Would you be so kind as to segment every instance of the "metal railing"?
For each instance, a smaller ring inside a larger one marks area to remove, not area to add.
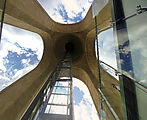
[[[100,60],[100,63],[104,64],[108,67],[114,70],[116,76],[120,76],[118,75],[122,76],[121,75],[127,76],[125,75],[117,70],[117,69],[114,68],[108,64]],[[143,88],[147,89],[147,87],[144,85],[140,83],[130,76],[128,76],[130,79],[131,80],[136,84],[140,85],[138,86],[135,86],[147,93],[147,91],[146,91],[141,88],[142,86]],[[139,86],[140,86],[141,86],[140,88]]]

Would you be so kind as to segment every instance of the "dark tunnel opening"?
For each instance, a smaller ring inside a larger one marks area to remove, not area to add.
[[[68,53],[72,54],[74,50],[74,46],[72,42],[69,42],[65,44],[65,49],[67,54]]]

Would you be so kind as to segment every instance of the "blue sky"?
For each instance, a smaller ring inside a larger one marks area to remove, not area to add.
[[[43,50],[43,43],[41,37],[35,33],[34,33],[24,30],[11,26],[4,24],[3,30],[1,43],[0,46],[0,91],[18,79],[36,67],[40,60],[42,56]],[[34,46],[33,44],[34,40],[36,44]]]
[[[97,113],[93,102],[91,96],[87,87],[83,82],[79,80],[74,78],[73,80],[74,92],[73,90],[74,94],[74,108],[75,120],[99,120],[98,115]]]
[[[54,21],[65,24],[69,24],[78,22],[82,20],[85,16],[88,11],[91,4],[92,4],[93,0],[37,0],[42,6],[48,14]]]
[[[115,50],[115,46],[113,36],[113,29],[111,29],[113,28],[109,29],[103,32],[98,35],[99,47],[100,60],[108,64],[109,66],[110,64],[113,68],[117,69],[116,58]],[[115,74],[114,70],[110,69],[110,68],[103,64],[101,64],[102,67],[113,76],[117,79],[118,79],[118,76],[115,76]]]
[[[3,28],[2,39],[0,46],[0,91],[9,85],[14,82],[27,73],[36,67],[41,59],[43,52],[43,43],[41,38],[38,34],[10,26],[5,24]],[[75,23],[81,21],[85,16],[93,0],[69,0],[71,1],[63,0],[47,0],[49,1],[38,0],[43,6],[44,8],[51,18],[57,22],[68,24]],[[74,102],[74,106],[75,120],[82,120],[80,119],[89,120],[98,120],[98,116],[94,105],[89,92],[86,86],[80,81],[74,78],[73,80]],[[115,57],[113,45],[112,46],[113,37],[112,30],[107,30],[109,31],[105,32],[98,37],[103,38],[100,41],[100,51],[103,51],[100,58],[104,61],[109,63],[111,65],[116,68],[116,62],[114,58]],[[107,49],[105,49],[107,45],[108,46]],[[35,41],[35,45],[33,44]],[[105,35],[107,34],[108,36]]]

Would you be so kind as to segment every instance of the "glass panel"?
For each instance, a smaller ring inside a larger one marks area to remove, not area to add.
[[[147,21],[147,12],[145,12],[140,14],[139,14],[126,20],[127,25],[128,35],[130,43],[130,48],[132,59],[133,68],[134,76],[131,76],[135,79],[134,80],[147,87],[147,64],[146,66],[147,60],[147,24],[146,19]],[[135,85],[136,87],[136,94],[138,107],[139,117],[142,120],[146,120],[147,116],[146,112],[147,104],[147,89],[136,83]],[[134,0],[133,2],[130,0],[123,0],[123,4],[125,13],[125,17],[127,14],[128,16],[132,13],[136,11],[136,7],[139,5],[141,5],[141,7],[147,7],[147,1],[145,0],[140,1],[138,0]]]
[[[56,113],[61,114],[66,114],[67,112],[67,107],[65,106],[51,106],[50,113],[58,114]]]
[[[147,88],[147,64],[146,66],[147,58],[147,25],[147,21],[146,23],[147,17],[147,12],[143,12],[145,13],[140,14],[126,20],[127,25],[128,35],[130,43],[130,49],[132,58],[133,68],[134,76],[131,77],[134,77],[136,81],[146,86]],[[125,17],[127,15],[129,15],[134,12],[136,12],[136,8],[138,5],[142,5],[142,7],[147,7],[147,2],[146,0],[142,0],[142,2],[138,0],[136,0],[133,2],[130,0],[123,0],[124,9],[125,13]]]
[[[146,120],[147,116],[146,112],[147,104],[147,64],[146,66],[147,60],[147,21],[147,12],[139,10],[142,12],[137,12],[137,6],[141,5],[141,8],[147,8],[147,1],[145,0],[134,0],[132,3],[132,0],[122,0],[123,8],[123,10],[121,8],[121,4],[120,2],[113,0],[115,6],[116,4],[120,5],[119,7],[114,6],[113,6],[115,9],[114,13],[115,13],[113,17],[118,19],[114,21],[118,21],[114,24],[114,28],[115,30],[115,26],[117,31],[115,31],[117,34],[116,38],[118,45],[116,44],[118,49],[117,53],[118,53],[117,59],[119,64],[118,66],[119,70],[125,75],[129,78],[127,79],[122,78],[122,80],[120,80],[121,84],[121,91],[123,104],[124,114],[124,118],[127,117],[131,119],[135,116],[136,119],[145,120]],[[117,12],[120,7],[121,12]],[[125,17],[125,21],[120,18]],[[131,105],[131,104],[136,102],[136,104]],[[124,9],[124,14],[123,16],[123,11]],[[132,97],[134,99],[129,99]],[[134,112],[135,110],[135,114],[133,114]]]
[[[147,106],[147,89],[136,83],[135,86],[136,84],[136,92],[137,96],[138,108],[140,119],[141,120],[146,120],[147,116],[146,112]]]
[[[66,114],[67,112],[67,107],[65,106],[56,106],[52,105],[51,107],[51,105],[47,105],[47,107],[45,111],[45,113],[49,113],[58,114],[56,113],[61,114]]]
[[[104,73],[106,74],[101,76],[101,83],[102,91],[104,95],[109,102],[111,106],[111,109],[113,109],[115,114],[121,118],[122,116],[121,101],[120,94],[119,81],[115,79],[118,79],[117,73],[116,64],[116,59],[114,43],[113,34],[113,29],[109,29],[102,32],[98,35],[99,51],[99,56],[101,65],[103,68],[102,70],[101,68],[101,73],[105,71],[104,70],[113,76],[113,77],[110,76],[106,73]],[[117,102],[115,103],[112,101],[116,100],[117,98]],[[107,116],[109,120],[109,115],[105,114]],[[106,78],[110,77],[109,78],[109,79]],[[109,112],[108,114],[110,114]],[[116,78],[113,78],[114,77]]]
[[[59,87],[54,87],[53,92],[54,93],[64,94],[68,94],[68,88],[62,87],[63,86]]]
[[[97,16],[99,13],[105,6],[108,2],[108,0],[94,0],[92,4],[92,8],[93,12],[92,10],[93,16],[93,17]]]
[[[47,105],[46,110],[45,108],[45,113],[49,113],[51,106],[52,105]]]
[[[59,104],[67,104],[67,95],[56,95],[52,94],[48,103]]]
[[[60,77],[60,79],[70,79],[70,77]]]
[[[56,82],[55,86],[64,86],[68,87],[68,84],[70,83],[66,82]]]
[[[103,32],[101,32],[98,36],[99,48],[99,52],[100,56],[99,56],[101,63],[101,65],[104,69],[105,70],[110,74],[117,79],[118,79],[118,76],[116,76],[115,72],[114,68],[115,69],[118,69],[117,68],[116,59],[115,48],[114,43],[113,32],[113,28],[112,28],[107,30]],[[111,67],[113,67],[114,69],[112,69]],[[111,66],[110,68],[109,65]]]

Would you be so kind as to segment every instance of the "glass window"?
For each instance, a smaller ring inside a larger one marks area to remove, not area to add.
[[[65,104],[63,105],[67,104],[67,95],[58,95],[52,94],[50,98],[49,103],[53,104],[51,103],[56,104]],[[65,94],[65,93],[64,92],[64,94]]]
[[[47,113],[57,114],[58,113],[58,114],[63,114],[66,115],[67,112],[67,107],[66,106],[55,106],[55,105],[51,105],[51,106],[49,105],[49,106],[47,106],[47,109],[46,109],[45,114],[47,112]],[[48,111],[48,112],[47,111]]]
[[[100,33],[98,36],[99,52],[99,57],[101,65],[104,69],[105,70],[110,74],[117,79],[118,79],[118,76],[116,76],[116,73],[114,69],[118,70],[117,69],[116,56],[115,52],[115,48],[113,34],[113,28],[112,28],[110,29],[109,29]],[[95,42],[95,44],[96,50],[97,48],[97,44]],[[96,57],[97,55],[97,50],[96,51],[95,49],[96,53]],[[112,67],[114,68],[111,68]]]
[[[130,43],[130,48],[132,59],[133,68],[134,76],[133,76],[137,82],[138,82],[146,86],[147,88],[147,64],[146,66],[147,58],[147,25],[147,21],[146,23],[147,17],[147,12],[145,12],[140,14],[139,14],[126,20],[127,25],[128,35]],[[126,17],[131,15],[132,14],[136,12],[136,9],[138,5],[141,5],[143,9],[143,7],[147,7],[147,1],[145,0],[140,1],[136,0],[133,2],[125,0],[123,0],[124,9],[125,15]]]
[[[59,94],[68,94],[68,88],[64,87],[65,86],[62,86],[58,87],[54,87],[53,92],[54,93],[55,92]]]
[[[132,60],[133,76],[134,80],[146,87],[147,87],[147,64],[146,66],[147,60],[147,22],[147,12],[144,12],[137,15],[126,20],[128,35],[129,40],[130,44],[130,49]],[[139,115],[140,119],[145,120],[147,116],[145,112],[146,111],[147,99],[147,89],[143,87],[138,84],[135,84],[136,88],[136,92],[138,107]],[[129,16],[133,13],[136,12],[136,9],[138,5],[141,5],[142,8],[146,7],[147,9],[147,1],[145,0],[140,0],[142,1],[136,0],[132,2],[131,0],[123,0],[123,5],[124,9],[125,17]]]

